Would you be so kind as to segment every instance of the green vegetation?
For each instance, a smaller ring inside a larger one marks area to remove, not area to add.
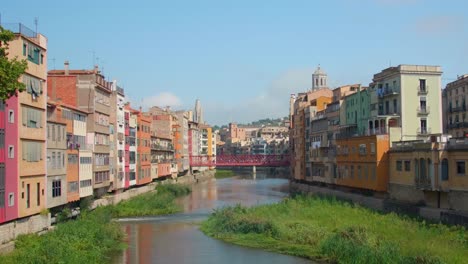
[[[0,256],[0,263],[23,263],[27,264],[56,263],[110,263],[113,253],[125,248],[123,231],[118,223],[111,221],[115,217],[120,217],[167,214],[177,212],[181,209],[175,205],[174,198],[186,195],[192,190],[188,186],[169,184],[156,186],[157,192],[146,193],[115,205],[99,207],[93,211],[89,211],[85,208],[90,206],[90,200],[84,201],[81,215],[75,220],[67,221],[71,211],[67,207],[58,216],[59,223],[54,230],[40,236],[35,234],[20,236],[15,243],[15,249],[12,253],[5,256]]]
[[[58,224],[55,230],[40,236],[36,234],[26,235],[21,236],[16,240],[15,249],[11,254],[4,256],[0,256],[0,263],[22,263],[26,264],[33,263],[103,263],[110,262],[109,256],[113,253],[124,248],[123,240],[124,234],[119,225],[119,224],[111,221],[111,216],[105,208],[99,208],[92,212],[85,212],[75,221],[70,221]]]
[[[247,208],[239,206],[229,207],[217,210],[202,224],[201,229],[206,234],[235,244],[252,247],[318,260],[322,260],[340,263],[465,263],[468,258],[468,232],[462,227],[450,227],[440,224],[430,224],[394,214],[383,214],[346,202],[322,198],[297,196],[299,197],[287,199],[278,204]]]
[[[26,87],[23,83],[19,81],[20,76],[25,72],[27,68],[27,64],[26,60],[20,60],[16,57],[11,59],[8,58],[8,45],[15,37],[13,32],[3,29],[0,25],[0,88],[0,101],[4,102],[12,96],[20,92],[24,91]]]
[[[180,211],[180,209],[174,202],[175,198],[189,194],[191,190],[189,186],[172,184],[166,184],[164,185],[158,185],[156,188],[157,192],[145,193],[131,199],[122,202],[110,208],[113,217],[123,217],[140,216],[159,215],[176,213]]]
[[[215,178],[218,179],[228,178],[233,176],[236,174],[231,170],[225,170],[217,169],[215,174]]]

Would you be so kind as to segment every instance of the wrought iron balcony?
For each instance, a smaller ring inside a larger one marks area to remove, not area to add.
[[[428,106],[418,106],[417,109],[417,113],[420,115],[426,115],[430,113],[430,107]]]
[[[419,127],[417,130],[417,135],[427,135],[431,134],[431,128],[425,127]]]
[[[389,87],[387,88],[381,88],[377,90],[377,93],[379,98],[383,98],[389,96],[398,95],[400,94],[400,90],[396,87],[391,88]]]
[[[430,87],[426,86],[418,86],[418,95],[427,95],[428,93],[428,88]]]

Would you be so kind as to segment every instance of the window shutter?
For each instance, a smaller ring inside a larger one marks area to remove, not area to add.
[[[22,158],[23,160],[27,160],[28,155],[27,154],[27,142],[23,141],[22,144]]]
[[[26,126],[27,125],[28,117],[27,108],[23,106],[22,109],[22,122],[23,126]]]

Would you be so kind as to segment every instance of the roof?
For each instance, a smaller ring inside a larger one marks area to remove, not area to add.
[[[314,73],[314,75],[326,75],[326,72],[323,71],[320,66],[318,66]]]

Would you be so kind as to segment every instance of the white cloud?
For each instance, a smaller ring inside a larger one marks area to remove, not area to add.
[[[141,106],[144,108],[148,108],[154,106],[164,107],[169,106],[172,108],[177,108],[181,106],[182,106],[182,102],[180,98],[177,96],[169,92],[161,92],[159,94],[143,98],[142,101]]]
[[[306,69],[299,69],[289,70],[282,73],[275,79],[260,93],[249,98],[244,101],[232,104],[224,104],[217,102],[202,102],[205,115],[205,120],[213,124],[226,124],[230,122],[238,122],[245,123],[264,118],[274,118],[287,116],[289,113],[289,99],[291,94],[304,91],[311,88],[311,75],[314,69],[308,68]]]

